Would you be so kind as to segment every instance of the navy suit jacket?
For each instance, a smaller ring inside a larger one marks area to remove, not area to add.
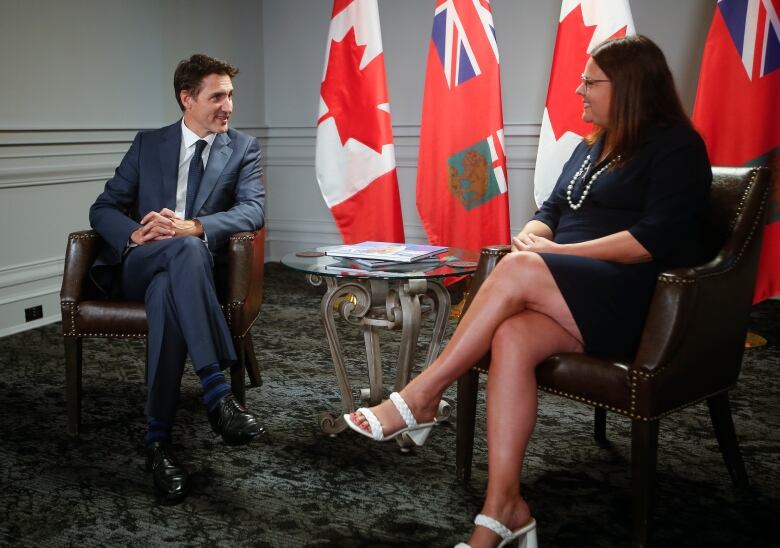
[[[139,132],[115,173],[90,209],[89,216],[91,225],[105,241],[90,272],[93,281],[105,294],[114,294],[117,287],[119,267],[132,232],[140,227],[139,220],[150,211],[159,211],[164,208],[175,210],[179,155],[181,143],[181,120],[171,125],[157,130]],[[261,156],[259,145],[254,137],[230,129],[225,133],[216,135],[193,207],[194,215],[201,223],[207,238],[209,249],[218,260],[225,249],[230,235],[237,232],[257,230],[264,225],[265,190],[262,181]]]

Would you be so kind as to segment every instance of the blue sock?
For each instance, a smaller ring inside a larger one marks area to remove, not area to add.
[[[148,417],[148,429],[145,435],[145,444],[148,449],[154,442],[171,441],[172,435],[172,424],[166,421],[153,417]]]
[[[203,401],[209,411],[215,409],[223,398],[232,392],[226,381],[224,374],[220,369],[218,364],[213,364],[197,371],[203,392]]]

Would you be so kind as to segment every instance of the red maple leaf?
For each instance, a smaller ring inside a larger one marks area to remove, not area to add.
[[[583,109],[582,99],[574,93],[580,82],[580,76],[589,57],[588,47],[597,26],[585,26],[580,5],[568,14],[559,25],[558,34],[560,41],[556,42],[546,104],[555,139],[559,139],[567,130],[585,136],[591,131],[591,124],[583,122],[581,117]]]
[[[580,5],[568,14],[564,20],[559,24],[558,35],[556,42],[546,104],[553,132],[557,141],[568,130],[580,135],[586,135],[592,131],[592,124],[582,122],[583,105],[581,96],[576,95],[575,90],[580,84],[580,78],[589,57],[588,48],[597,25],[585,26]],[[614,33],[610,38],[625,35],[626,26]]]
[[[361,70],[359,66],[366,46],[356,44],[355,31],[352,27],[340,42],[333,40],[331,44],[327,66],[326,75],[321,87],[321,96],[329,110],[318,120],[318,124],[332,117],[335,122],[342,145],[351,137],[381,154],[382,146],[393,142],[390,113],[377,107],[388,102],[384,73],[383,54],[379,54]]]

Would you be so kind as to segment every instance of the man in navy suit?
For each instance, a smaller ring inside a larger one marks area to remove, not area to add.
[[[148,374],[146,460],[157,495],[167,502],[179,502],[188,492],[188,473],[171,449],[171,437],[185,360],[188,353],[199,377],[211,427],[229,444],[244,444],[265,433],[257,418],[235,400],[222,371],[237,359],[227,324],[216,296],[213,268],[223,262],[229,236],[236,232],[257,230],[264,225],[265,191],[261,181],[260,150],[255,138],[228,128],[233,108],[233,78],[239,71],[231,65],[199,53],[179,63],[174,75],[174,91],[183,115],[182,120],[161,129],[139,132],[115,173],[90,209],[90,223],[106,242],[90,272],[93,282],[107,294],[144,302],[148,321]]]

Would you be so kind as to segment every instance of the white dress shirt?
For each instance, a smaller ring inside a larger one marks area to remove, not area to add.
[[[187,127],[182,119],[181,123],[182,135],[179,158],[175,213],[179,218],[184,219],[186,205],[187,187],[189,168],[190,162],[194,154],[196,142],[202,139],[208,142],[202,153],[203,166],[207,165],[211,147],[216,136],[217,135],[213,133],[201,138]]]

